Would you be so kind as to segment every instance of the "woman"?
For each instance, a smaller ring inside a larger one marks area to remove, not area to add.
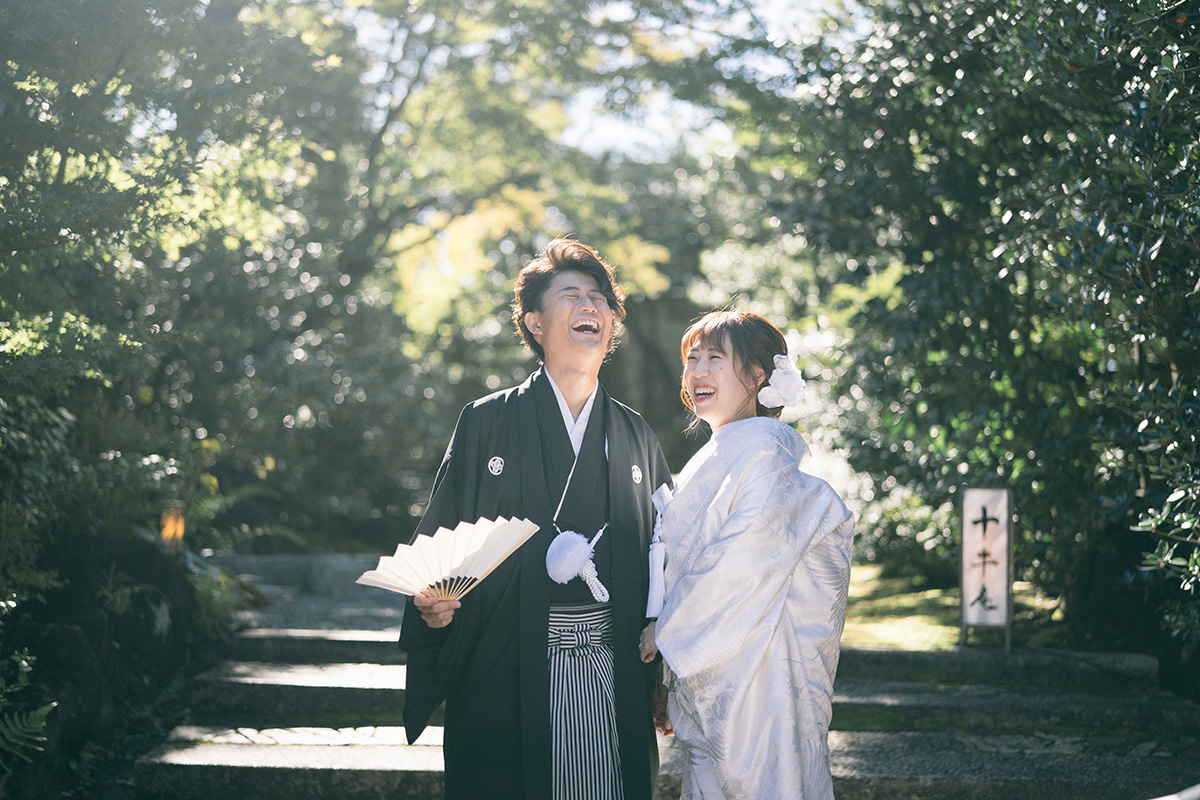
[[[807,446],[801,437],[779,418],[784,405],[794,405],[803,380],[789,358],[783,334],[760,315],[739,311],[719,311],[700,318],[685,333],[680,346],[684,365],[681,396],[685,406],[712,428],[712,437],[684,467],[672,496],[662,505],[659,531],[666,553],[664,606],[642,636],[642,659],[649,661],[660,651],[669,669],[667,715],[676,737],[686,745],[682,797],[709,800],[833,800],[827,741],[833,684],[846,609],[854,518],[830,485],[798,469]]]

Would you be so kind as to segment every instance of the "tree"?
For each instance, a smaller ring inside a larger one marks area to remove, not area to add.
[[[1152,543],[1128,529],[1169,495],[1172,506],[1145,522],[1195,545],[1186,523],[1194,509],[1194,474],[1182,464],[1195,449],[1194,390],[1184,375],[1194,373],[1198,319],[1194,158],[1198,90],[1194,18],[1178,6],[1123,2],[1038,6],[997,0],[983,3],[873,2],[856,24],[831,24],[812,45],[785,44],[769,53],[787,64],[777,80],[738,95],[756,129],[743,133],[776,216],[821,252],[844,265],[842,301],[852,313],[843,395],[862,398],[846,416],[854,466],[874,476],[879,487],[912,485],[930,508],[950,510],[961,484],[997,482],[1015,488],[1019,573],[1064,599],[1071,620],[1094,628],[1107,602],[1138,603],[1120,577]],[[934,526],[904,553],[931,568],[928,554],[954,552],[951,530]]]
[[[626,231],[612,215],[629,191],[597,180],[595,160],[560,143],[570,100],[582,86],[599,85],[626,96],[663,52],[669,27],[699,20],[700,8],[643,1],[631,16],[590,5],[431,2],[370,5],[224,2],[202,6],[105,7],[112,36],[70,31],[50,48],[43,41],[44,12],[12,13],[10,76],[8,108],[44,108],[44,113],[11,117],[6,210],[39,222],[7,229],[6,364],[10,391],[32,391],[73,410],[91,452],[166,450],[167,458],[191,458],[180,489],[191,506],[195,544],[223,545],[267,529],[375,543],[402,537],[419,510],[449,425],[445,410],[527,368],[502,319],[517,261],[553,235],[577,232],[618,254],[634,289],[655,284],[666,250]],[[47,163],[76,164],[87,181],[66,169],[60,190],[77,192],[56,206],[34,195]],[[64,128],[76,131],[83,144],[48,146]],[[86,204],[89,186],[109,193],[101,207]]]
[[[573,96],[589,86],[630,107],[660,62],[678,60],[677,43],[726,7],[642,0],[620,8],[588,2],[294,2],[70,0],[56,5],[19,0],[0,6],[0,446],[3,603],[27,602],[69,580],[54,561],[82,545],[117,548],[150,529],[165,503],[185,505],[188,548],[230,547],[247,538],[262,547],[390,548],[418,517],[458,405],[530,368],[506,328],[506,308],[515,270],[551,236],[575,233],[618,258],[629,286],[645,297],[661,291],[674,266],[652,220],[638,219],[634,234],[620,221],[654,193],[633,167],[608,175],[604,162],[563,143]],[[87,576],[74,576],[79,597],[88,597]]]

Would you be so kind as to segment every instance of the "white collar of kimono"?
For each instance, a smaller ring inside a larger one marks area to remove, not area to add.
[[[570,408],[563,394],[551,375],[549,369],[543,369],[555,394],[574,452],[578,456],[599,387],[598,380],[586,401],[577,419],[572,416]]]
[[[570,409],[562,393],[550,374],[549,369],[544,369],[546,376],[555,394],[575,455],[573,463],[553,518],[555,527],[559,532],[548,548],[546,556],[546,565],[549,576],[558,583],[564,584],[576,577],[583,579],[597,602],[606,603],[610,600],[609,592],[600,581],[593,561],[594,547],[609,525],[605,522],[590,541],[581,534],[574,531],[563,531],[558,528],[557,520],[573,475],[599,386],[598,381],[585,403],[577,419],[572,417]],[[606,459],[608,454],[608,443],[606,435],[605,444]]]

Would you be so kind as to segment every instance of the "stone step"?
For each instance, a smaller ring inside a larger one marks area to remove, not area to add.
[[[910,651],[891,648],[847,647],[841,649],[838,676],[869,677],[906,681],[980,684],[985,683],[1021,686],[1035,685],[1069,687],[1093,690],[1159,686],[1157,658],[1137,653],[1072,651],[1038,648],[1013,648],[1010,652],[997,648],[962,648],[938,651]]]
[[[944,732],[834,732],[830,734],[835,791],[839,800],[960,800],[965,797],[982,800],[1146,800],[1186,789],[1200,776],[1198,739],[1069,738]],[[414,746],[406,744],[403,731],[394,727],[326,729],[227,729],[190,726],[176,729],[166,747],[138,762],[135,781],[141,799],[206,800],[216,797],[292,800],[297,797],[337,797],[341,800],[432,799],[441,797],[443,767],[439,729],[429,729]],[[659,737],[661,770],[655,798],[678,798],[683,749],[675,739]]]
[[[214,555],[207,558],[207,563],[228,573],[261,586],[285,587],[295,592],[314,595],[334,595],[355,587],[357,579],[363,572],[376,567],[379,555],[351,554],[238,554],[234,555]]]
[[[397,645],[399,636],[396,631],[352,630],[327,630],[256,628],[243,631],[234,636],[225,651],[228,659],[238,661],[294,663],[357,663],[404,664],[407,656]]]
[[[404,727],[391,726],[322,727],[318,726],[266,728],[244,727],[231,728],[218,725],[187,724],[176,727],[168,737],[168,745],[213,744],[263,745],[383,746],[409,745]],[[429,725],[413,745],[439,747],[443,744],[443,728],[436,725]]]
[[[1054,686],[1095,690],[1158,686],[1158,662],[1153,656],[1133,653],[1101,653],[1019,648],[1013,650],[964,648],[947,651],[907,651],[888,648],[842,648],[838,676],[923,682]],[[323,663],[333,662],[404,663],[405,655],[398,647],[398,618],[395,626],[380,630],[257,628],[241,631],[226,648],[229,659],[260,662]]]
[[[842,676],[835,684],[833,728],[844,730],[885,730],[961,728],[1001,731],[1160,731],[1200,735],[1200,707],[1159,690],[1089,693],[1045,687],[1016,688],[990,685],[924,684]],[[398,724],[403,707],[407,672],[404,664],[291,664],[252,662],[229,662],[196,677],[192,684],[192,717],[195,722],[247,725],[355,724],[378,725]]]
[[[141,759],[135,767],[135,783],[138,800],[210,800],[218,798],[265,800],[296,800],[300,798],[338,798],[342,800],[435,800],[442,797],[443,769],[441,746],[360,745],[352,746],[302,745],[274,746],[219,743],[198,743],[185,746],[174,745],[155,755]]]
[[[191,684],[191,717],[194,722],[245,725],[339,724],[348,720],[369,724],[398,723],[403,710],[406,666],[402,664],[281,664],[254,662],[228,662],[195,677]]]
[[[1152,731],[1160,735],[1175,734],[1200,736],[1200,706],[1158,689],[1109,690],[1101,693],[1037,686],[1016,687],[991,685],[929,684],[841,676],[836,680],[832,727],[839,730],[928,730],[936,728],[966,730],[1014,731],[1119,733],[1129,735]]]
[[[834,732],[830,734],[831,759],[837,800],[1013,800],[1146,800],[1181,791],[1200,781],[1200,739],[1170,736],[1160,738],[1070,737],[1044,735],[1011,735],[962,731]]]

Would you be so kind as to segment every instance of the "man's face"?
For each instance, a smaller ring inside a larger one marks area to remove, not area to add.
[[[568,271],[555,274],[542,298],[541,311],[526,312],[525,324],[548,355],[570,351],[607,354],[613,330],[613,313],[604,294],[595,279],[583,273]]]

